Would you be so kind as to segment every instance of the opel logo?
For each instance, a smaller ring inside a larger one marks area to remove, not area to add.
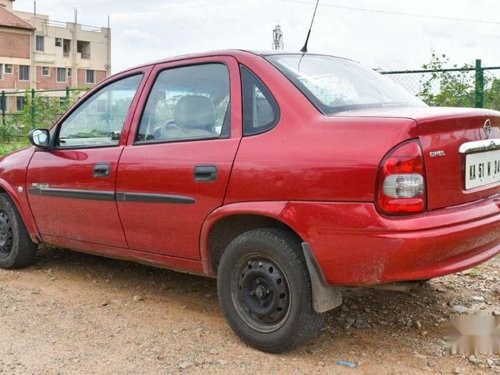
[[[489,119],[487,119],[484,124],[483,127],[486,137],[486,138],[490,138],[492,131],[492,127],[491,120]]]

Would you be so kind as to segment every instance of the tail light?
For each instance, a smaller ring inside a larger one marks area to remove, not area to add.
[[[389,214],[402,214],[424,212],[426,205],[425,172],[422,151],[418,141],[413,140],[404,143],[398,146],[389,153],[383,160],[380,166],[379,171],[377,189],[377,204],[379,209],[383,212]]]

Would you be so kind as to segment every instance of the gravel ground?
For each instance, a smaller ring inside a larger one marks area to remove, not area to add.
[[[500,312],[500,258],[472,270],[434,280],[429,284],[407,294],[373,289],[352,289],[345,292],[344,305],[328,313],[325,326],[319,336],[307,345],[284,355],[268,355],[246,346],[235,336],[225,322],[217,302],[215,280],[57,249],[45,249],[40,252],[36,266],[20,271],[0,271],[0,374],[50,374],[87,373],[92,374],[135,373],[263,373],[290,374],[328,373],[335,374],[412,374],[431,373],[454,374],[481,374],[500,373],[500,357],[450,355],[444,347],[445,323],[452,314],[480,311],[489,314]],[[336,363],[339,359],[358,366],[354,369]]]

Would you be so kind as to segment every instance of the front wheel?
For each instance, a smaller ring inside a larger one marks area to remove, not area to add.
[[[0,193],[0,268],[8,269],[24,267],[30,265],[35,261],[37,246],[33,243],[15,206],[9,197],[4,193]]]
[[[218,268],[218,293],[221,306],[225,316],[233,330],[244,342],[263,351],[276,353],[286,351],[303,343],[315,335],[321,326],[324,316],[315,312],[312,305],[312,293],[309,275],[298,239],[286,230],[270,228],[249,231],[238,236],[229,245],[223,255]]]

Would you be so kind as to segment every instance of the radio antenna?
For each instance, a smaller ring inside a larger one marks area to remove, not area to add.
[[[319,4],[319,0],[317,0],[316,4],[312,18],[309,30],[306,38],[305,43],[300,52],[305,53],[309,52],[308,51],[308,43],[310,36],[316,13]]]

